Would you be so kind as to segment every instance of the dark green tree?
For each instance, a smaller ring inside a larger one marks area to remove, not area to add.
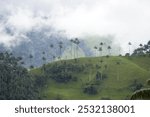
[[[32,99],[36,99],[36,91],[34,87],[34,83],[31,77],[28,73],[27,69],[23,68],[19,63],[18,65],[19,61],[20,60],[14,57],[8,53],[7,52],[5,53],[0,53],[0,99],[11,100],[17,100]]]

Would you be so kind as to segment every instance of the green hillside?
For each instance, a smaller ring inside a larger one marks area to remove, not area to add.
[[[38,76],[42,79],[44,78],[46,82],[44,86],[40,91],[40,95],[41,99],[72,99],[70,100],[77,99],[129,99],[133,92],[142,88],[147,87],[146,82],[146,80],[150,78],[150,57],[98,57],[92,58],[80,58],[76,60],[72,59],[73,60],[64,60],[51,63],[40,68],[35,69],[31,70],[31,74],[36,78]]]

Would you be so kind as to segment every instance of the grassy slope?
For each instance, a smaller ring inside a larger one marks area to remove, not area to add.
[[[133,80],[138,79],[138,81],[145,85],[146,85],[146,80],[150,78],[150,71],[149,73],[150,65],[150,58],[146,57],[139,57],[141,58],[135,57],[130,58],[122,57],[108,57],[110,58],[103,57],[101,58],[98,57],[94,58],[80,58],[78,63],[75,63],[80,65],[83,64],[92,64],[92,67],[86,68],[82,73],[78,74],[77,73],[71,74],[78,77],[78,81],[76,82],[72,82],[65,84],[56,83],[55,81],[51,80],[49,80],[48,84],[41,92],[42,97],[43,95],[43,99],[56,99],[56,97],[61,97],[61,99],[99,99],[103,98],[118,99],[124,99],[132,94],[132,92],[129,88],[129,86]],[[83,93],[82,84],[83,81],[83,85],[84,84],[91,80],[95,78],[95,75],[98,70],[101,71],[101,69],[96,70],[95,64],[101,65],[100,60],[103,59],[103,65],[107,65],[108,67],[105,71],[108,76],[108,78],[103,81],[99,87],[99,93],[96,95],[91,96]],[[41,72],[40,69],[36,69],[32,71],[32,73],[37,74]],[[68,60],[67,63],[74,63],[73,60]],[[117,63],[118,61],[122,64],[116,66],[116,61]],[[56,63],[52,63],[48,65],[47,66],[47,67],[51,65]],[[60,64],[62,63],[56,62]]]

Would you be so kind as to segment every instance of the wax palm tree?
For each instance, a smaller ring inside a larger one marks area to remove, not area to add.
[[[143,44],[138,45],[142,48],[143,46]]]
[[[54,56],[51,52],[52,49],[53,51],[54,45],[52,44],[50,44],[50,56],[52,57],[52,61],[54,61],[55,58],[52,56]]]
[[[102,47],[99,47],[99,51],[101,58],[102,56]]]
[[[102,52],[104,43],[102,42],[100,42],[101,51],[101,55],[102,57]]]
[[[43,55],[42,59],[43,61],[43,65],[47,63],[46,62],[45,52],[43,50],[42,55]]]
[[[97,56],[97,48],[98,50],[97,46],[94,46],[95,52],[95,56]]]
[[[63,47],[63,42],[61,40],[59,43],[60,54],[59,52],[60,55],[59,58],[61,61],[62,52],[61,51]]]
[[[34,68],[33,64],[32,66],[33,62],[32,64],[33,55],[31,54],[29,55],[30,63],[30,69]]]
[[[52,44],[50,44],[50,48],[53,49],[54,45]]]
[[[109,46],[107,47],[108,51],[108,55],[110,56],[111,54],[110,49],[111,51],[111,46]]]
[[[101,60],[100,59],[101,67],[101,81],[103,78],[103,62],[105,61]]]
[[[129,57],[131,54],[130,50],[131,52],[130,47],[132,44],[131,42],[130,42],[128,43],[129,47]]]
[[[138,45],[140,46],[141,53],[143,53],[144,48],[143,50],[143,44]]]
[[[72,42],[74,46],[73,49],[74,47],[74,60],[76,57],[76,47],[75,49],[76,41],[74,39]]]
[[[117,68],[117,80],[119,80],[119,68],[120,62],[118,62],[120,61],[116,62]]]
[[[71,46],[71,60],[73,57],[73,51],[72,53],[73,49],[73,39],[70,40]]]
[[[100,44],[101,48],[104,44],[102,41]]]
[[[77,57],[78,59],[78,55],[79,47],[80,42],[78,38],[75,38],[75,43],[77,47],[77,53],[76,51]]]

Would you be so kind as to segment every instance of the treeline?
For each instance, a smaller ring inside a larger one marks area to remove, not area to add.
[[[149,55],[150,57],[150,41],[148,41],[147,44],[142,45],[144,44],[139,44],[139,47],[133,51],[132,57],[133,56],[142,56]]]
[[[35,82],[34,80],[28,72],[29,71],[25,68],[21,66],[21,59],[20,57],[16,58],[10,53],[6,52],[4,53],[0,53],[0,99],[3,100],[22,100],[37,99],[38,97],[38,91],[35,87]]]

